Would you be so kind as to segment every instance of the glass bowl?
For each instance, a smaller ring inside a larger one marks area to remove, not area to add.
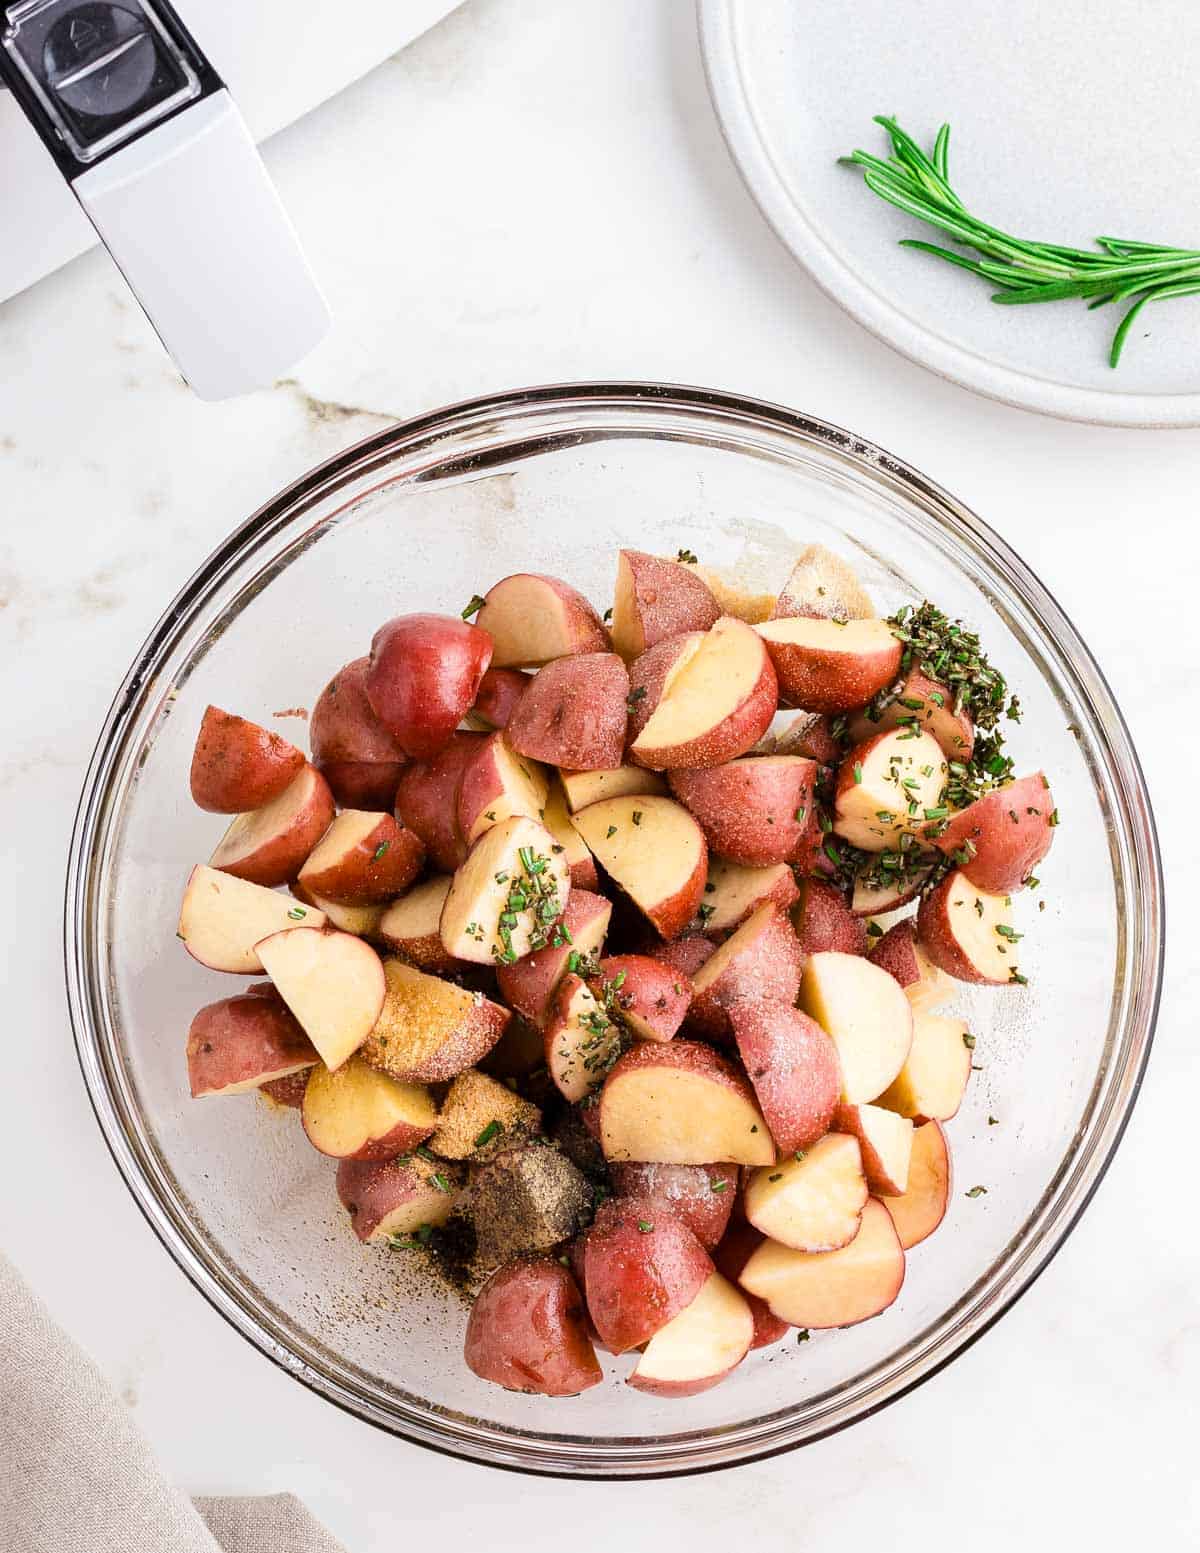
[[[1151,811],[1129,734],[1095,662],[1050,594],[992,530],[928,479],[849,433],[781,407],[705,391],[642,383],[546,387],[459,404],[379,433],[306,474],[232,534],[169,605],[116,696],[87,776],[72,844],[66,906],[66,961],[73,1026],[86,1083],[113,1156],[143,1213],[196,1288],[258,1349],[329,1400],[411,1441],[496,1466],[583,1477],[650,1477],[729,1465],[798,1446],[866,1415],[934,1373],[993,1323],[1047,1264],[1093,1193],[1126,1125],[1150,1045],[1161,977],[1162,885]],[[950,1131],[956,1169],[950,1209],[938,1234],[911,1253],[902,1295],[881,1318],[755,1352],[721,1387],[685,1401],[654,1399],[623,1384],[629,1361],[606,1361],[606,1383],[570,1400],[511,1394],[472,1377],[460,1358],[465,1311],[454,1295],[420,1278],[413,1255],[358,1245],[334,1196],[333,1165],[307,1146],[291,1113],[272,1113],[257,1098],[189,1100],[182,1049],[193,1010],[241,984],[198,966],[173,939],[179,897],[190,866],[210,853],[218,828],[188,801],[188,758],[203,709],[210,700],[254,717],[312,702],[336,667],[365,651],[374,625],[401,611],[457,611],[502,574],[525,569],[561,574],[601,603],[610,598],[618,546],[674,553],[681,545],[761,586],[778,587],[799,542],[825,541],[855,562],[882,612],[925,596],[974,625],[1024,703],[1024,721],[1008,729],[1017,768],[1048,770],[1063,820],[1038,893],[1018,901],[1028,988],[958,990],[957,1004],[977,1035],[973,1081]]]

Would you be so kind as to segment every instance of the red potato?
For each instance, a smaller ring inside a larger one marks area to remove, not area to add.
[[[191,1021],[186,1050],[191,1097],[239,1093],[311,1068],[319,1059],[318,1053],[286,1005],[272,987],[252,989],[202,1008]]]
[[[600,1086],[620,1052],[620,1032],[586,983],[576,974],[568,973],[563,978],[553,998],[545,1030],[545,1063],[551,1079],[565,1099],[572,1103],[580,1103]]]
[[[749,1258],[764,1242],[764,1237],[744,1220],[731,1223],[723,1238],[712,1254],[718,1271],[733,1284],[737,1285],[742,1270]],[[789,1329],[788,1323],[779,1319],[761,1298],[743,1289],[742,1293],[750,1309],[753,1322],[752,1350],[771,1345],[784,1337]]]
[[[557,989],[567,973],[573,956],[587,958],[600,953],[607,932],[612,908],[605,898],[588,891],[572,889],[563,913],[561,941],[509,964],[498,965],[496,975],[501,996],[512,1008],[540,1027],[546,1025]]]
[[[564,936],[554,925],[567,905],[571,887],[568,867],[561,853],[555,854],[553,839],[543,826],[525,817],[515,817],[489,828],[475,844],[463,865],[455,873],[443,907],[439,933],[447,952],[460,959],[479,964],[510,964]]]
[[[257,809],[281,795],[307,763],[301,751],[280,736],[242,718],[210,705],[203,716],[193,753],[190,774],[190,793],[197,806],[209,812],[234,814]]]
[[[450,1080],[485,1057],[501,1038],[510,1018],[510,1012],[477,992],[472,992],[392,958],[384,961],[385,997],[381,1011],[360,1052],[365,1063],[405,1083],[438,1083]]]
[[[718,766],[743,754],[763,735],[776,711],[779,690],[769,656],[755,629],[727,615],[716,622],[678,672],[668,678],[657,704],[628,751],[634,763],[653,769]]]
[[[325,926],[326,918],[320,910],[206,865],[197,865],[190,874],[181,904],[177,935],[193,958],[212,969],[238,974],[260,973],[265,969],[255,946],[270,934],[299,924],[316,928]]]
[[[971,1050],[966,1023],[958,1019],[941,1016],[922,1010],[914,1010],[914,1033],[910,1052],[897,1077],[879,1099],[877,1104],[921,1124],[929,1120],[948,1121],[957,1113],[965,1093],[971,1070]],[[893,1194],[903,1187],[892,1187]]]
[[[647,956],[692,979],[699,969],[716,950],[716,945],[701,934],[691,934],[672,942],[653,945],[645,951]]]
[[[828,1252],[849,1244],[859,1231],[861,1216],[869,1195],[857,1139],[847,1134],[828,1133],[804,1151],[782,1157],[775,1165],[755,1169],[746,1185],[743,1201],[747,1220],[771,1241],[803,1252]]]
[[[276,1079],[267,1081],[258,1086],[259,1092],[268,1107],[284,1110],[297,1110],[301,1108],[310,1070],[305,1068]]]
[[[609,652],[595,652],[557,659],[538,670],[511,715],[504,735],[513,749],[527,757],[574,770],[604,770],[620,766],[624,750],[629,690],[628,672],[619,656]]]
[[[748,1081],[734,1066],[706,1044],[676,1039],[668,1043],[639,1043],[621,1057],[606,1079],[600,1098],[600,1136],[607,1161],[630,1160],[649,1163],[703,1164],[715,1160],[751,1165],[769,1164],[775,1158],[774,1144]]]
[[[547,802],[549,779],[545,768],[535,761],[514,751],[502,733],[486,736],[464,765],[456,799],[458,831],[469,847],[491,826],[518,815],[540,822]]]
[[[548,1020],[555,994],[573,959],[586,958],[600,954],[613,908],[605,898],[588,891],[572,889],[563,913],[561,941],[509,964],[498,965],[496,974],[501,995],[512,1008],[542,1028]]]
[[[427,971],[444,974],[452,972],[462,964],[444,950],[439,931],[442,908],[451,883],[450,876],[436,876],[420,883],[386,909],[379,920],[376,932],[380,942],[414,966]]]
[[[796,755],[815,760],[820,766],[839,765],[844,752],[842,746],[832,733],[830,719],[821,713],[801,712],[777,732],[768,732],[751,753],[767,755]]]
[[[905,1251],[927,1239],[943,1220],[949,1202],[952,1183],[951,1157],[946,1132],[938,1122],[930,1121],[914,1130],[907,1186],[903,1194],[886,1196],[881,1199],[893,1220],[899,1240]]]
[[[651,1199],[636,1198],[608,1199],[599,1208],[585,1242],[584,1261],[587,1310],[603,1343],[616,1355],[642,1345],[691,1302],[713,1270],[711,1260],[692,1231]]]
[[[544,1256],[509,1263],[495,1271],[476,1297],[467,1324],[464,1353],[467,1366],[476,1375],[512,1391],[556,1397],[575,1395],[601,1382],[603,1376],[587,1327],[584,1303],[571,1273],[552,1257]]]
[[[893,699],[876,715],[870,709],[856,716],[850,723],[850,737],[855,742],[866,740],[879,731],[901,727],[918,728],[933,735],[948,759],[965,762],[970,760],[974,745],[974,725],[970,714],[963,710],[955,711],[953,692],[945,685],[929,678],[916,668],[911,668],[905,677]]]
[[[689,1015],[689,1026],[710,1037],[721,1038],[730,1031],[730,1011],[738,1001],[793,1005],[800,985],[802,958],[800,947],[786,915],[770,902],[761,906],[709,957],[693,976],[693,999]]]
[[[800,898],[792,912],[791,919],[803,953],[807,955],[830,950],[848,954],[865,954],[867,947],[866,925],[853,914],[840,890],[827,882],[805,879],[800,888]]]
[[[706,632],[690,631],[663,640],[630,663],[629,719],[627,733],[627,744],[633,744],[661,701],[665,691],[682,673],[705,640]]]
[[[306,764],[284,793],[261,808],[235,817],[211,856],[210,866],[232,875],[269,888],[296,879],[306,859],[334,819],[335,803],[326,781],[314,767]]]
[[[453,873],[467,857],[467,844],[457,824],[458,794],[465,770],[484,741],[483,735],[461,731],[455,733],[445,749],[428,761],[414,761],[402,772],[395,794],[395,815],[398,821],[413,831],[425,845],[430,863],[440,872]]]
[[[353,1057],[332,1072],[318,1064],[309,1078],[302,1106],[302,1122],[307,1138],[318,1151],[330,1157],[369,1161],[390,1159],[414,1149],[433,1133],[437,1120],[437,1107],[429,1091],[421,1086],[400,1083]]]
[[[787,704],[832,715],[859,707],[895,680],[901,660],[901,645],[883,620],[850,620],[842,623],[829,619],[800,616],[770,621],[756,628],[768,650],[778,679],[780,698]]]
[[[655,1211],[669,1214],[686,1224],[705,1249],[711,1252],[725,1234],[738,1192],[738,1168],[728,1164],[687,1165],[655,1163],[625,1162],[610,1165],[610,1178],[613,1194],[619,1198],[639,1198],[654,1205]]]
[[[924,732],[915,735],[905,730],[891,730],[877,734],[849,752],[839,771],[834,801],[834,831],[855,846],[872,853],[896,848],[903,833],[916,833],[941,804],[948,773],[947,762],[937,741]]]
[[[573,814],[593,803],[611,798],[640,795],[665,795],[667,791],[666,783],[659,774],[631,765],[622,765],[609,770],[581,771],[561,769],[559,775],[568,809]]]
[[[874,608],[853,569],[839,556],[817,542],[805,547],[799,554],[787,581],[776,600],[772,618],[804,616],[846,620],[865,620],[874,616]]]
[[[629,661],[665,639],[687,631],[707,631],[723,613],[705,582],[681,563],[634,550],[620,551],[611,630],[614,649]]]
[[[429,759],[445,747],[476,698],[480,682],[492,658],[492,640],[484,630],[457,617],[415,613],[390,620],[374,634],[365,686],[372,710],[409,757]]]
[[[837,1049],[842,1075],[841,1102],[851,1104],[875,1100],[898,1075],[909,1053],[913,1036],[912,1007],[894,979],[864,957],[829,951],[812,954],[806,963],[800,985],[800,1005],[832,1038]]]
[[[693,1396],[718,1384],[742,1361],[752,1345],[755,1329],[753,1314],[743,1293],[717,1271],[712,1272],[692,1301],[649,1340],[626,1384],[659,1397],[678,1398]]]
[[[701,907],[706,931],[715,935],[723,935],[735,929],[761,905],[772,903],[787,911],[796,900],[799,892],[792,869],[783,863],[759,867],[749,866],[710,856],[708,876]]]
[[[503,730],[506,726],[513,709],[530,682],[528,675],[516,669],[491,667],[483,674],[474,704],[468,716],[486,730]]]
[[[373,939],[376,935],[385,910],[382,903],[350,906],[329,900],[307,889],[299,878],[290,885],[291,893],[303,904],[315,907],[324,914],[330,926],[362,938]]]
[[[391,814],[347,809],[335,818],[300,870],[298,881],[311,895],[324,897],[338,905],[357,906],[380,904],[398,895],[412,883],[424,864],[425,848],[415,833],[400,825]]]
[[[828,1131],[840,1096],[841,1077],[837,1051],[830,1037],[816,1022],[787,1003],[772,1003],[756,999],[733,1004],[729,1015],[738,1052],[778,1150],[787,1155],[810,1147]]]
[[[378,955],[364,940],[329,928],[293,927],[269,935],[254,946],[266,972],[318,1051],[326,1067],[337,1068],[363,1044],[374,1027],[384,1005],[385,975]]]
[[[561,784],[556,780],[552,780],[541,816],[541,822],[553,838],[568,866],[573,890],[596,891],[600,883],[594,858],[573,824]]]
[[[929,869],[919,869],[896,874],[891,882],[882,884],[868,882],[868,877],[860,874],[855,879],[850,898],[850,912],[857,918],[873,917],[894,911],[908,904],[919,896],[929,876]]]
[[[493,663],[496,668],[540,666],[557,659],[578,654],[608,651],[609,638],[595,609],[585,597],[560,579],[540,574],[520,573],[504,578],[490,589],[476,618],[477,625],[490,634],[494,643]]]
[[[852,1135],[858,1142],[863,1170],[868,1188],[873,1195],[881,1196],[885,1193],[896,1195],[905,1192],[909,1174],[914,1128],[911,1120],[884,1108],[882,1101],[878,1105],[867,1104],[839,1106],[834,1118],[836,1132]]]
[[[949,818],[945,828],[933,843],[947,856],[961,862],[961,872],[972,883],[994,895],[1007,895],[1022,887],[1051,848],[1058,816],[1045,775],[1039,772],[992,791]]]
[[[931,962],[949,975],[965,982],[1001,985],[1020,978],[1015,943],[1020,936],[1013,929],[1010,896],[987,893],[970,882],[960,870],[950,874],[923,898],[917,916],[917,941]]]
[[[417,1154],[383,1161],[341,1160],[335,1173],[339,1199],[349,1215],[359,1241],[381,1243],[393,1236],[412,1237],[418,1230],[437,1228],[446,1222],[455,1206],[464,1178],[458,1167],[445,1161],[428,1161]]]
[[[345,665],[323,689],[312,712],[309,725],[309,739],[314,764],[323,773],[339,805],[366,809],[390,809],[407,757],[399,744],[377,718],[366,696],[366,679],[370,660],[364,656]]]
[[[946,1000],[953,994],[951,979],[930,961],[917,940],[915,919],[907,918],[897,923],[878,939],[867,958],[892,975],[903,989],[914,1009],[929,1009]]]
[[[692,992],[690,979],[649,956],[631,954],[608,957],[599,962],[600,982],[607,983],[613,998],[617,1018],[639,1041],[670,1041],[683,1023],[691,1001]]]
[[[662,796],[608,798],[575,813],[572,823],[610,878],[622,889],[665,939],[677,936],[695,916],[703,896],[708,861],[706,844],[701,829],[682,806]]]
[[[794,1326],[812,1330],[849,1326],[879,1314],[894,1302],[904,1281],[905,1255],[887,1209],[875,1199],[869,1199],[864,1207],[858,1233],[848,1245],[833,1251],[812,1253],[792,1249],[767,1239],[747,1260],[739,1279],[743,1288],[763,1299],[776,1316]]]
[[[740,758],[718,767],[671,771],[668,779],[674,796],[688,808],[703,829],[710,851],[733,862],[759,866],[790,861],[815,820],[814,784],[818,769],[816,762],[792,755]]]

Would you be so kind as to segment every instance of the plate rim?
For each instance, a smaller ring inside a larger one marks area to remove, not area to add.
[[[760,137],[737,61],[735,14],[740,0],[695,0],[700,52],[710,100],[729,155],[760,213],[786,249],[828,297],[877,338],[906,358],[960,387],[1016,408],[1087,424],[1138,429],[1183,429],[1200,425],[1200,393],[1122,394],[1064,384],[999,364],[974,351],[947,342],[922,325],[916,324],[857,275],[790,195]]]

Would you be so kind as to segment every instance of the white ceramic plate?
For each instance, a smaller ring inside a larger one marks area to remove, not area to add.
[[[702,46],[712,95],[730,150],[765,217],[821,286],[862,324],[914,360],[973,390],[1024,408],[1097,423],[1139,427],[1200,425],[1200,296],[1148,305],[1138,317],[1116,371],[1107,366],[1109,343],[1120,314],[1113,306],[1089,312],[1080,300],[1016,308],[993,305],[985,282],[932,257],[895,246],[903,235],[939,240],[934,230],[883,203],[837,158],[858,146],[886,156],[886,138],[872,116],[891,113],[928,150],[942,121],[951,122],[950,179],[973,213],[1003,230],[1086,248],[1097,233],[1200,248],[1200,181],[1195,178],[1194,80],[1200,64],[1200,7],[1191,0],[1160,0],[1152,7],[1130,0],[921,0],[698,0]]]

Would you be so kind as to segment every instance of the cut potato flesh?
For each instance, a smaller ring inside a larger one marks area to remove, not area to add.
[[[800,552],[775,606],[776,616],[810,615],[849,621],[874,617],[875,612],[871,601],[853,569],[843,558],[819,543],[811,543]]]
[[[929,1120],[945,1121],[953,1117],[960,1107],[971,1072],[971,1051],[967,1044],[967,1027],[961,1020],[914,1009],[914,1032],[910,1052],[899,1074],[879,1099],[879,1104],[900,1115],[921,1122]]]
[[[858,1233],[848,1245],[832,1251],[814,1253],[794,1250],[768,1239],[751,1255],[738,1278],[743,1288],[763,1299],[775,1315],[793,1325],[811,1330],[847,1326],[877,1315],[893,1302],[903,1282],[905,1267],[904,1252],[887,1209],[875,1199],[869,1199],[864,1209]]]
[[[192,957],[214,970],[251,975],[264,969],[255,944],[272,934],[294,926],[323,927],[327,921],[323,912],[289,897],[205,865],[198,865],[191,873],[183,897],[177,931]]]
[[[873,852],[895,848],[902,833],[915,831],[927,823],[926,811],[939,808],[949,769],[940,745],[928,733],[899,730],[879,735],[848,756],[849,781],[843,769],[835,803],[835,831],[855,846]]]
[[[561,1012],[548,1026],[546,1042],[546,1062],[551,1078],[568,1102],[578,1103],[600,1085],[620,1050],[620,1030],[611,1021],[587,985],[577,977],[571,975],[568,994],[561,999]]]
[[[611,769],[584,771],[562,770],[560,776],[568,807],[574,813],[590,805],[607,799],[625,796],[666,794],[666,783],[660,774],[631,764]]]
[[[664,1066],[610,1076],[601,1103],[601,1138],[606,1159],[657,1163],[700,1164],[723,1162],[763,1165],[774,1161],[775,1149],[762,1114],[751,1100],[726,1084],[703,1075]]]
[[[763,671],[762,645],[755,633],[733,617],[723,617],[676,661],[666,679],[660,701],[636,741],[633,749],[667,749],[692,742],[701,731],[713,728],[737,711],[759,684]]]
[[[386,985],[382,963],[374,950],[361,939],[335,930],[294,927],[268,936],[256,946],[262,965],[329,1069],[336,1068],[356,1051],[369,1036],[383,1007]]]
[[[590,850],[612,878],[661,929],[662,908],[685,898],[691,901],[686,910],[672,911],[672,916],[691,917],[702,891],[708,854],[702,831],[687,810],[670,798],[649,796],[616,798],[593,804],[575,814],[572,821]]]
[[[905,1190],[910,1166],[914,1128],[911,1120],[877,1104],[865,1103],[857,1106],[841,1106],[835,1115],[834,1126],[840,1132],[850,1133],[858,1139],[867,1185],[872,1193],[901,1193]]]
[[[918,943],[914,943],[913,948],[920,976],[904,989],[914,1010],[932,1010],[953,996],[954,991],[952,978],[932,962]]]
[[[538,821],[546,805],[549,785],[547,769],[538,762],[515,753],[501,736],[496,736],[494,745],[476,755],[476,763],[488,766],[487,777],[490,794],[474,816],[464,812],[464,803],[469,790],[478,797],[482,790],[480,775],[473,777],[471,767],[464,775],[459,811],[460,826],[469,825],[465,838],[469,846],[495,824],[520,815]]]
[[[564,909],[570,890],[569,868],[564,855],[555,851],[554,839],[541,824],[519,816],[492,827],[480,839],[455,874],[442,911],[440,933],[447,951],[456,958],[479,963],[511,963],[551,941],[549,925]]]
[[[591,853],[571,821],[571,816],[560,784],[556,782],[549,787],[541,817],[541,821],[556,843],[563,849],[562,854],[573,877],[576,869],[592,863]],[[593,889],[595,881],[595,871],[593,863],[590,874]]]
[[[741,865],[721,858],[710,857],[709,870],[704,902],[711,910],[706,918],[705,931],[714,934],[725,932],[739,925],[763,902],[774,901],[785,910],[797,898],[798,890],[790,867],[785,863],[762,866]]]
[[[931,1121],[915,1129],[907,1185],[903,1194],[884,1196],[882,1200],[893,1220],[901,1245],[906,1250],[926,1239],[942,1222],[948,1204],[952,1178],[951,1158],[945,1132],[939,1123]]]
[[[711,1273],[691,1302],[649,1340],[628,1383],[641,1389],[679,1395],[693,1394],[717,1383],[744,1358],[754,1337],[754,1320],[748,1303],[740,1291],[717,1271]]]
[[[800,1006],[826,1030],[837,1047],[842,1070],[842,1101],[851,1104],[873,1101],[890,1085],[902,1068],[912,1043],[913,1017],[911,1005],[893,976],[860,956],[825,950],[811,955],[805,967],[800,987]]]
[[[756,1170],[746,1186],[744,1201],[748,1222],[773,1241],[803,1251],[828,1251],[846,1245],[855,1237],[868,1194],[858,1142],[850,1135],[830,1133],[799,1155]]]
[[[378,927],[379,937],[387,944],[402,948],[407,943],[438,936],[442,909],[452,882],[450,876],[437,876],[424,881],[387,907],[381,916]]]
[[[429,1091],[422,1086],[398,1082],[353,1057],[333,1072],[320,1065],[314,1069],[305,1091],[301,1115],[308,1138],[321,1153],[338,1158],[349,1157],[377,1140],[395,1139],[394,1154],[413,1148],[433,1131],[437,1121],[437,1108]]]
[[[984,981],[1008,983],[1018,969],[1013,929],[1013,917],[1010,897],[990,894],[977,888],[959,871],[953,876],[946,895],[945,917],[947,928],[963,957]]]

